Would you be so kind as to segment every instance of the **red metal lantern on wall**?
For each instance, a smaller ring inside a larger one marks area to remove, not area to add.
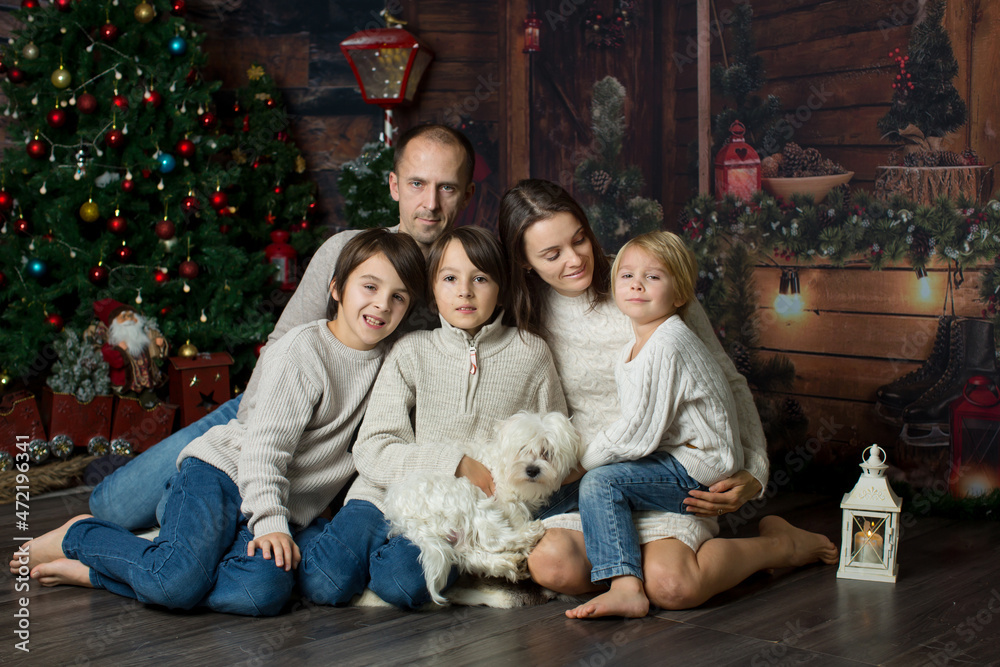
[[[365,101],[382,107],[384,111],[385,143],[391,146],[395,127],[392,114],[392,109],[406,101],[413,100],[419,81],[434,56],[433,52],[393,20],[395,27],[373,29],[355,33],[340,43],[340,47],[351,66]]]
[[[732,195],[743,201],[750,201],[754,192],[761,190],[761,165],[759,155],[744,139],[746,128],[738,119],[730,126],[731,136],[727,142],[719,151],[715,159],[715,184],[716,198],[721,199],[728,195]]]
[[[995,382],[986,376],[973,376],[967,382],[962,396],[954,401],[950,407],[950,430],[952,461],[949,481],[952,495],[961,498],[987,495],[1000,486],[1000,390]]]
[[[540,33],[542,22],[538,17],[536,13],[532,11],[523,22],[524,34],[524,44],[523,53],[532,53],[540,51]]]

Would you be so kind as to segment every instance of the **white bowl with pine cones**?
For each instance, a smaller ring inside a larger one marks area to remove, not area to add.
[[[821,202],[833,187],[842,185],[850,181],[854,174],[831,160],[825,159],[816,148],[803,149],[795,142],[788,142],[782,152],[766,157],[762,161],[762,187],[774,196],[789,199],[794,194],[811,195],[817,203]]]
[[[811,195],[816,203],[820,203],[827,195],[831,189],[849,182],[853,176],[855,172],[846,172],[848,173],[822,176],[791,178],[762,178],[762,184],[764,189],[772,195],[786,199],[791,199],[792,194]]]

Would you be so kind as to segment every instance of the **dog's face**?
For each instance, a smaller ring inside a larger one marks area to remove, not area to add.
[[[559,488],[564,478],[577,466],[581,453],[581,438],[566,416],[556,412],[543,415],[518,413],[500,424],[498,431],[497,444],[499,451],[495,452],[498,474],[503,476],[504,480],[497,479],[498,491],[501,485],[505,487],[520,501],[531,503],[543,501]]]

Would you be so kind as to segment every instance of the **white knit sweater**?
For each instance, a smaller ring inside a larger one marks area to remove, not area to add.
[[[454,473],[467,449],[458,444],[486,445],[493,439],[496,423],[522,410],[533,412],[566,411],[566,403],[548,347],[540,338],[527,334],[522,338],[516,329],[501,325],[502,313],[472,337],[441,319],[441,328],[407,334],[394,345],[373,388],[371,401],[353,450],[359,476],[346,498],[370,501],[382,510],[386,488],[416,470]],[[472,373],[472,348],[475,352],[476,373]]]
[[[324,510],[354,472],[354,464],[347,446],[365,411],[369,393],[381,365],[384,351],[381,345],[369,351],[359,351],[342,344],[330,330],[325,319],[295,327],[270,347],[269,354],[257,364],[262,378],[257,394],[245,398],[246,415],[214,427],[190,443],[181,453],[176,464],[191,456],[224,471],[238,486],[243,499],[242,510],[255,537],[274,532],[292,533],[292,527],[303,528]]]
[[[614,367],[618,351],[635,340],[630,321],[610,299],[591,308],[589,294],[576,297],[564,297],[549,287],[546,296],[544,325],[549,332],[549,345],[564,389],[572,420],[586,442],[592,441],[602,430],[621,416],[614,375]],[[767,482],[769,466],[762,426],[745,378],[740,375],[717,339],[703,308],[696,301],[689,304],[683,317],[687,325],[705,345],[724,373],[735,401],[744,468],[765,487]],[[666,537],[676,537],[694,549],[718,532],[717,521],[686,515],[656,512],[636,512],[635,522],[643,543]],[[545,526],[581,530],[578,513],[548,518]]]
[[[615,368],[617,392],[622,415],[588,443],[582,463],[587,470],[611,463],[636,460],[659,450],[668,451],[680,462],[691,477],[707,487],[730,476],[742,468],[742,451],[736,442],[737,429],[732,395],[723,373],[705,347],[676,313],[658,326],[636,356],[629,362],[633,344],[626,344],[620,351]]]

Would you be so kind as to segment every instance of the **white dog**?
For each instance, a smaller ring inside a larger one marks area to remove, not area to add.
[[[441,594],[453,564],[464,572],[516,581],[526,577],[526,557],[545,531],[540,522],[531,517],[559,487],[568,474],[577,467],[582,447],[580,436],[564,415],[554,412],[544,415],[520,413],[500,423],[495,442],[466,451],[492,471],[496,494],[491,498],[466,478],[442,473],[417,473],[387,489],[385,517],[392,523],[391,535],[403,534],[421,549],[420,560],[431,596],[436,603],[443,604],[447,601]]]

